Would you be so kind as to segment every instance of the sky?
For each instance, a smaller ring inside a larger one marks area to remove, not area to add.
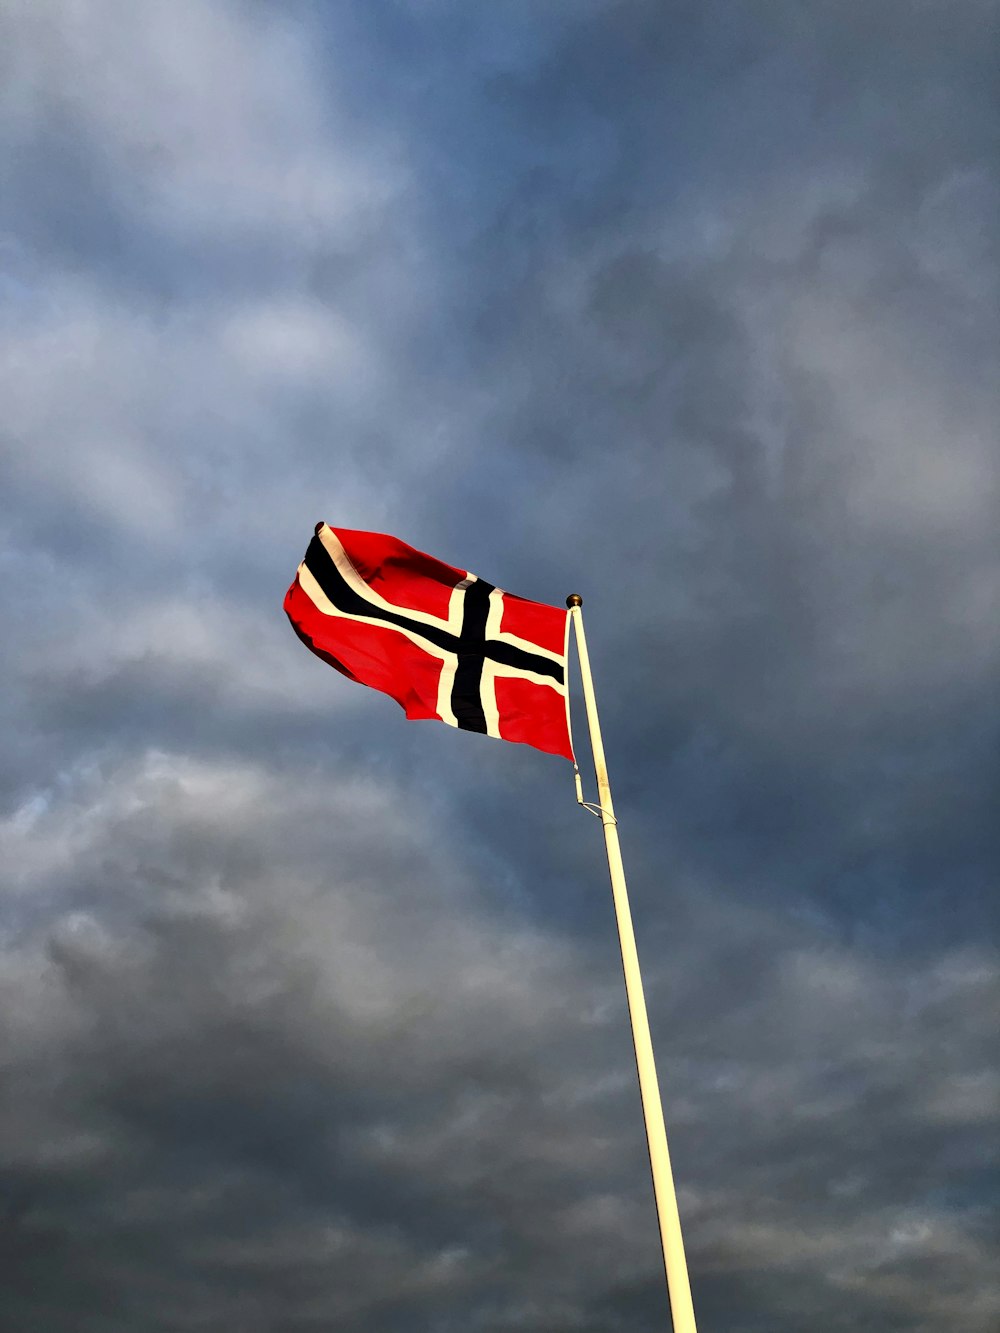
[[[317,522],[386,532],[523,596],[554,604],[582,593],[701,1333],[994,1333],[1000,1319],[995,1259],[1000,1175],[998,701],[1000,678],[998,129],[995,0],[331,0],[0,0],[0,611],[6,631],[0,694],[0,1257],[3,1333],[510,1333],[652,1333],[670,1324],[600,828],[576,803],[566,761],[432,723],[407,723],[392,700],[346,681],[301,648],[280,602]]]

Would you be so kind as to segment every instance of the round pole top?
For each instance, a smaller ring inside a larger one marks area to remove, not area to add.
[[[568,608],[582,607],[583,603],[583,599],[581,595],[573,593],[566,598],[566,604]]]

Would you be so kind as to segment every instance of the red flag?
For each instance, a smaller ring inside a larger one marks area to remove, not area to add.
[[[566,687],[566,611],[511,595],[470,573],[445,564],[388,535],[319,526],[283,604],[295,631],[310,649],[349,678],[393,696],[411,720],[436,718],[456,727],[522,743],[572,759]]]

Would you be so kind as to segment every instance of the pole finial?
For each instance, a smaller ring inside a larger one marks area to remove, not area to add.
[[[575,593],[570,595],[566,599],[566,604],[568,608],[582,607],[583,599],[581,595]]]

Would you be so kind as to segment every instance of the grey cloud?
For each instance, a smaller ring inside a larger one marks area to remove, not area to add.
[[[989,3],[908,5],[524,4],[490,16],[460,6],[66,5],[5,6],[0,394],[4,402],[3,621],[17,649],[4,669],[0,941],[2,1264],[13,1275],[1,1321],[13,1330],[351,1329],[610,1330],[661,1328],[666,1315],[598,828],[573,806],[568,768],[515,747],[403,722],[393,704],[336,678],[302,651],[283,624],[279,602],[316,519],[391,532],[520,593],[554,602],[584,592],[699,1311],[705,1328],[990,1330],[999,1310],[990,1265],[996,1132],[995,824],[997,280]]]
[[[160,1317],[171,1328],[241,1317],[251,1328],[325,1320],[388,1329],[420,1307],[444,1327],[459,1313],[474,1327],[548,1328],[561,1305],[566,1327],[606,1307],[605,1327],[618,1327],[623,1290],[636,1283],[651,1327],[659,1300],[643,1274],[654,1259],[641,1223],[648,1210],[614,958],[496,918],[449,854],[435,851],[396,793],[371,783],[300,782],[259,769],[151,755],[138,766],[87,776],[17,818],[5,831],[5,858],[30,896],[47,902],[4,951],[5,1037],[14,1078],[2,1129],[10,1199],[8,1246],[36,1258],[20,1271],[11,1325],[85,1315],[113,1327],[147,1326],[142,1304],[162,1289]],[[970,1298],[991,1311],[976,1146],[986,1104],[997,960],[981,950],[949,954],[917,974],[823,946],[805,929],[776,928],[764,912],[733,913],[705,886],[689,897],[684,940],[648,938],[650,980],[693,1260],[704,1273],[708,1309],[751,1269],[798,1290],[799,1314],[830,1304],[831,1290],[859,1288],[873,1319],[915,1317],[924,1298],[910,1260],[943,1258],[953,1269],[932,1318]],[[922,1195],[945,1159],[957,1195],[948,1213]],[[57,1262],[63,1281],[46,1296],[37,1274]],[[905,1127],[905,1152],[885,1140]],[[382,828],[376,860],[367,830]],[[386,890],[405,879],[405,898]]]
[[[395,1302],[432,1279],[420,1273],[441,1250],[440,1284],[448,1295],[467,1267],[495,1266],[498,1231],[516,1243],[526,1193],[548,1178],[592,1191],[621,1158],[621,1148],[588,1108],[589,1062],[573,1032],[587,1008],[579,965],[557,942],[471,916],[456,872],[429,862],[424,886],[415,850],[424,839],[412,819],[391,814],[387,793],[311,784],[296,798],[264,775],[151,757],[144,768],[107,776],[97,802],[27,813],[7,842],[35,894],[46,893],[51,924],[7,952],[7,1027],[21,1053],[5,1144],[14,1189],[27,1200],[14,1236],[39,1239],[46,1218],[98,1290],[140,1300],[147,1261],[115,1278],[112,1257],[122,1209],[166,1245],[183,1278],[192,1232],[228,1221],[199,1267],[225,1308],[229,1263],[265,1274],[276,1266],[289,1281],[314,1249],[351,1267],[372,1248],[376,1257],[345,1300],[374,1318],[381,1299],[378,1252],[386,1242]],[[540,1071],[555,1037],[583,1095],[569,1136]],[[240,1218],[245,1198],[261,1199],[272,1183],[292,1215],[285,1222],[273,1203],[255,1219]],[[97,1255],[66,1234],[82,1224],[78,1192],[87,1186]],[[372,808],[381,810],[380,870],[366,833]],[[332,827],[323,817],[333,803],[367,815]],[[280,1247],[280,1234],[292,1225],[302,1232],[297,1259]],[[381,886],[405,873],[411,892],[399,903]],[[345,1218],[343,1245],[325,1238],[330,1214]],[[324,826],[322,859],[308,828]],[[264,855],[262,805],[272,806]],[[61,1092],[43,1076],[57,1063]]]

